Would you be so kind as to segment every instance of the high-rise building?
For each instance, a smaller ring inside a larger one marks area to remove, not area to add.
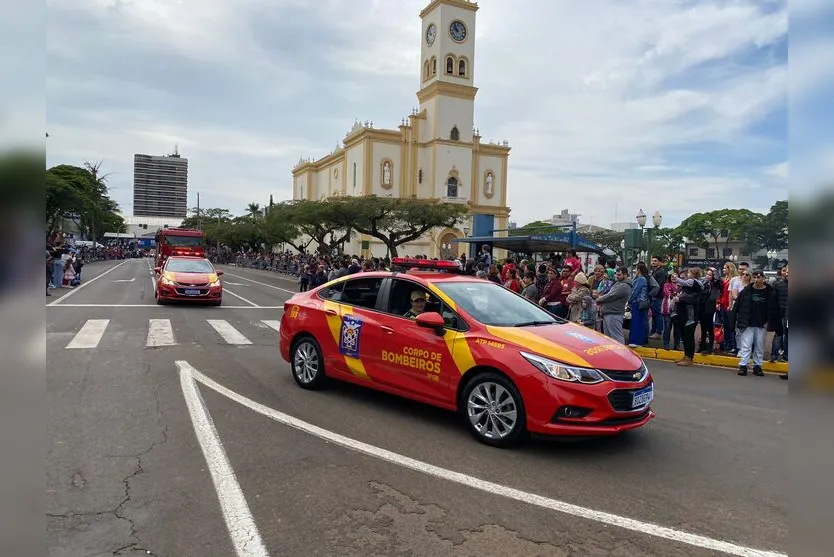
[[[134,154],[134,189],[133,212],[134,216],[169,217],[176,217],[185,218],[187,214],[187,193],[188,159],[182,158],[176,150],[173,154],[162,156],[156,156],[141,154]]]

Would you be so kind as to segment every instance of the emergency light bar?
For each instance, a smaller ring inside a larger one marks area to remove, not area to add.
[[[408,257],[396,257],[391,260],[392,266],[416,269],[437,270],[456,271],[460,271],[460,266],[456,261],[442,260],[434,260],[420,259]]]

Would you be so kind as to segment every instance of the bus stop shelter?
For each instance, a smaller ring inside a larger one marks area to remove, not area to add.
[[[501,237],[491,236],[466,237],[452,240],[453,243],[463,243],[474,244],[475,252],[482,244],[488,244],[492,249],[497,248],[519,253],[543,253],[564,252],[569,249],[574,249],[578,252],[589,253],[595,253],[599,255],[605,255],[604,249],[573,231],[530,235],[524,236],[505,236]]]

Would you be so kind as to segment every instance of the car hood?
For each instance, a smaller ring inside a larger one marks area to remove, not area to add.
[[[195,273],[173,272],[168,272],[165,274],[176,282],[182,284],[204,284],[213,282],[217,280],[217,275],[213,273]]]
[[[585,327],[571,323],[560,324],[524,327],[487,327],[488,332],[495,337],[497,341],[514,343],[519,350],[533,353],[570,365],[595,368],[603,370],[634,371],[642,366],[642,358],[627,346],[620,344],[608,337]]]

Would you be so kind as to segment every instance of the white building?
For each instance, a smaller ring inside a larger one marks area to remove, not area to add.
[[[637,222],[620,222],[618,223],[611,223],[610,229],[616,232],[624,232],[627,230],[636,229],[640,228]]]
[[[443,246],[465,235],[464,228],[472,236],[505,236],[509,212],[507,205],[507,166],[510,149],[507,143],[482,143],[479,131],[474,127],[475,81],[476,64],[475,39],[477,3],[466,0],[432,0],[420,14],[422,22],[420,68],[414,68],[421,86],[417,94],[419,108],[403,120],[396,130],[374,128],[372,122],[356,123],[333,152],[317,160],[301,160],[293,170],[293,199],[324,199],[334,196],[371,195],[439,199],[446,202],[468,204],[471,215],[458,227],[432,231],[420,240],[401,246],[400,255],[426,254],[430,257],[440,256]],[[345,249],[350,253],[385,256],[385,245],[372,237],[355,237]],[[369,241],[369,250],[361,250],[362,241]],[[503,257],[503,250],[494,250],[494,256]]]

